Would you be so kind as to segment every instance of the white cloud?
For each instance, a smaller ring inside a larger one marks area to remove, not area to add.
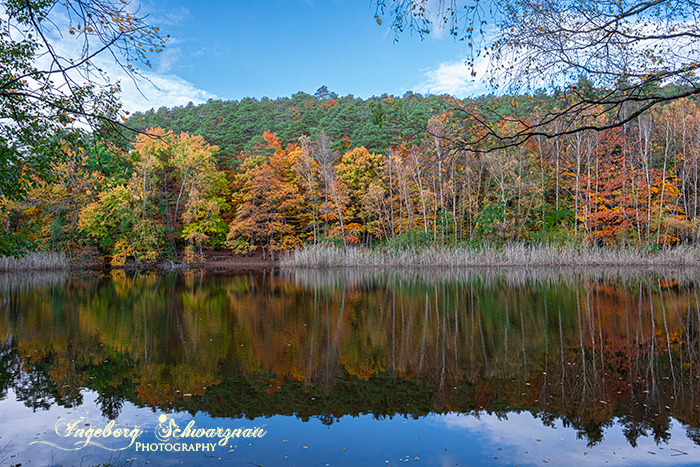
[[[191,83],[175,75],[154,74],[144,74],[151,82],[139,81],[138,89],[131,79],[123,79],[121,100],[125,109],[131,112],[148,110],[153,108],[181,106],[186,105],[190,102],[197,104],[203,103],[210,99],[217,99],[216,95],[198,88]]]
[[[134,12],[138,11],[141,16],[147,15],[150,23],[163,26],[178,25],[183,23],[192,17],[190,9],[182,6],[176,7],[169,5],[162,1],[143,1],[139,2],[134,2],[130,5],[134,8]]]
[[[198,51],[193,54],[194,57],[200,57],[209,55],[218,56],[224,55],[226,53],[219,50],[219,46],[218,44],[213,47],[201,47]],[[228,47],[223,50],[229,50]]]
[[[427,17],[433,25],[430,34],[430,36],[436,39],[442,39],[449,31],[449,22],[445,23],[443,19],[444,13],[440,10],[444,7],[442,0],[428,0],[426,8],[427,12],[428,12]]]
[[[425,71],[423,81],[413,88],[418,93],[442,94],[449,94],[456,97],[461,98],[479,95],[487,93],[489,90],[487,86],[482,80],[485,75],[488,64],[487,60],[481,59],[477,61],[474,71],[476,71],[476,76],[472,76],[472,68],[466,65],[465,60],[460,60],[440,63],[436,66]]]
[[[140,71],[144,79],[138,79],[136,83],[107,50],[90,61],[94,66],[101,69],[106,80],[98,75],[90,75],[90,80],[99,85],[120,82],[122,90],[121,99],[124,109],[133,112],[155,108],[185,105],[191,102],[198,104],[218,97],[213,94],[199,88],[171,72],[182,55],[181,49],[167,49],[157,56],[157,70],[142,66]],[[61,35],[60,31],[68,30],[69,21],[63,9],[55,9],[51,19],[56,28],[48,28],[47,35],[58,56],[76,59],[82,55],[84,44],[79,36]],[[46,69],[51,66],[49,56],[45,54],[36,61],[39,67]],[[76,73],[72,73],[72,77],[78,84],[87,83],[86,78]],[[64,81],[56,75],[56,84],[60,86]],[[180,11],[176,16],[182,16],[189,12]],[[93,48],[98,44],[92,43]]]
[[[171,71],[176,62],[180,59],[182,55],[182,51],[180,49],[166,48],[160,55],[160,60],[158,65],[157,74],[165,74]]]
[[[580,439],[574,429],[567,427],[558,419],[553,426],[547,426],[527,412],[521,413],[509,413],[506,418],[500,418],[495,415],[483,414],[478,418],[472,415],[453,413],[432,416],[438,426],[445,426],[452,430],[462,431],[470,437],[478,437],[484,452],[490,450],[497,453],[501,461],[522,465],[541,465],[545,460],[553,465],[665,465],[669,466],[684,465],[696,465],[697,446],[685,435],[685,429],[680,423],[674,422],[671,429],[671,440],[668,445],[657,445],[652,436],[638,438],[638,448],[632,447],[625,438],[620,425],[605,429],[603,441],[594,446],[588,446],[586,439]],[[684,456],[677,456],[678,451],[688,453]]]
[[[444,0],[423,0],[421,3],[425,10],[425,17],[430,23],[429,28],[430,32],[427,38],[437,39],[452,38],[451,28],[455,27],[463,33],[462,28],[467,25],[466,20],[468,19],[466,13],[471,10],[466,8],[473,2],[461,0],[453,0],[449,3]]]

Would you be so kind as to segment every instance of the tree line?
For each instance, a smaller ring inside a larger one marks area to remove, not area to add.
[[[64,157],[52,165],[47,176],[27,176],[28,195],[22,200],[3,197],[0,213],[5,234],[24,235],[47,250],[64,251],[72,258],[107,256],[117,266],[131,257],[140,262],[201,260],[205,248],[228,249],[242,254],[262,247],[264,257],[312,244],[415,246],[519,242],[536,243],[583,241],[601,245],[657,249],[698,241],[698,208],[700,112],[694,99],[680,99],[648,111],[629,124],[600,131],[580,131],[551,138],[536,135],[523,144],[500,148],[477,122],[490,117],[475,107],[488,101],[492,111],[512,116],[492,122],[503,133],[517,130],[518,121],[536,122],[565,99],[561,94],[456,100],[449,96],[424,96],[408,93],[402,97],[384,96],[364,100],[350,96],[340,97],[323,87],[313,95],[298,93],[290,98],[214,102],[134,114],[128,122],[134,130],[130,143],[93,139],[79,147],[64,145]],[[551,125],[586,126],[608,117],[593,112]],[[467,148],[460,142],[477,138],[481,143]]]

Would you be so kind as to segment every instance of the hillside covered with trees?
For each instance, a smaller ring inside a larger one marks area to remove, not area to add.
[[[601,131],[579,131],[552,138],[533,136],[524,143],[507,146],[479,130],[486,119],[503,134],[517,131],[518,122],[535,123],[563,103],[563,94],[457,100],[449,96],[408,94],[364,99],[336,95],[323,86],[313,95],[300,92],[288,98],[214,102],[133,114],[129,120],[131,141],[90,139],[79,150],[64,148],[65,156],[51,166],[49,177],[27,175],[27,195],[24,200],[3,198],[0,213],[4,231],[38,244],[41,249],[64,252],[75,261],[104,257],[117,266],[132,256],[138,262],[198,262],[205,247],[244,253],[260,247],[274,260],[280,252],[328,242],[345,247],[505,244],[519,242],[531,244],[581,242],[602,246],[656,249],[697,242],[700,118],[697,102],[683,98],[645,112],[630,123]],[[590,112],[571,121],[556,120],[552,125],[604,126],[605,113]],[[467,149],[465,141],[481,141]]]

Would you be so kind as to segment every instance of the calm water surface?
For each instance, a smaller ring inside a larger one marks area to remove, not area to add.
[[[168,274],[15,274],[0,277],[0,465],[182,465],[337,466],[420,464],[425,465],[700,465],[700,277],[697,271],[562,271],[488,270],[455,272],[279,271],[229,275],[191,271]]]

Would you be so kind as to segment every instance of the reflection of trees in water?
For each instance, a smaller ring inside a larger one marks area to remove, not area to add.
[[[630,443],[635,447],[639,436],[653,436],[657,443],[668,440],[671,414],[686,425],[697,426],[699,417],[695,395],[700,387],[697,380],[698,320],[695,289],[668,287],[659,280],[647,284],[639,283],[636,293],[622,294],[617,288],[598,285],[581,297],[582,304],[577,305],[579,345],[561,349],[561,363],[547,364],[546,376],[561,381],[558,385],[547,386],[559,389],[559,394],[550,394],[550,400],[561,405],[552,410],[562,415],[564,421],[572,424],[593,443],[602,439],[602,429],[610,420],[617,419]]]
[[[65,270],[39,272],[35,271],[29,272],[24,271],[0,272],[0,294],[6,295],[9,292],[29,291],[37,288],[52,287],[62,287],[67,283],[71,276],[70,272]],[[91,273],[86,273],[86,275],[91,275]]]
[[[0,343],[0,400],[6,399],[8,389],[14,385],[14,376],[18,371],[18,367],[21,365],[21,361],[18,357],[17,353],[13,350],[13,345],[9,342],[4,343]]]
[[[344,414],[421,415],[433,411],[487,412],[505,416],[510,411],[530,411],[547,424],[559,417],[593,445],[603,439],[605,429],[617,419],[633,447],[640,436],[653,436],[657,442],[668,440],[671,415],[689,427],[688,436],[697,441],[698,352],[700,348],[700,299],[692,274],[652,275],[642,272],[623,274],[609,270],[576,272],[486,271],[416,271],[403,275],[394,272],[310,271],[219,276],[191,272],[175,275],[128,275],[118,272],[109,277],[72,278],[58,287],[33,287],[0,295],[0,332],[13,337],[18,357],[0,356],[25,362],[26,372],[15,362],[11,384],[30,406],[38,408],[53,403],[79,405],[81,387],[95,388],[104,416],[115,418],[126,400],[167,410],[206,411],[215,416],[268,416],[276,413],[321,418],[327,423]]]

